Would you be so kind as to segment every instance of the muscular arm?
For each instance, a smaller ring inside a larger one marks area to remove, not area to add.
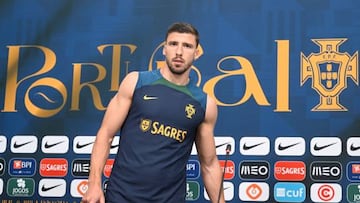
[[[213,133],[216,122],[217,116],[217,107],[215,102],[212,98],[208,97],[207,104],[205,119],[201,125],[199,126],[198,133],[196,140],[196,145],[200,162],[201,170],[202,175],[206,190],[210,198],[211,202],[216,203],[218,199],[218,195],[222,182],[222,173],[220,165],[217,157],[216,152],[214,137],[214,133]],[[220,202],[224,202],[223,190],[220,191],[222,192]]]
[[[106,111],[101,125],[97,133],[96,139],[92,151],[90,165],[90,172],[88,180],[88,189],[87,193],[83,196],[83,202],[104,202],[103,194],[101,188],[102,172],[107,159],[109,155],[110,146],[116,133],[118,132],[127,116],[129,109],[131,105],[133,93],[134,91],[138,76],[138,72],[132,72],[127,75],[122,82],[116,95],[110,101]]]

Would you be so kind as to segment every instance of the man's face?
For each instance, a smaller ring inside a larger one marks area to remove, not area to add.
[[[165,46],[164,45],[163,53],[165,56],[167,65],[172,73],[177,74],[181,74],[187,71],[191,66],[194,60],[198,58],[198,52],[196,45],[196,39],[194,35],[187,33],[181,33],[173,32],[168,35]]]

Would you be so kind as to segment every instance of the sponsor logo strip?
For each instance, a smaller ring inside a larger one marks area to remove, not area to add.
[[[269,169],[270,171],[269,164],[270,163],[263,161],[242,161],[239,165],[239,175],[241,179],[248,180],[263,180],[268,179],[269,175]]]
[[[331,183],[315,183],[311,185],[310,192],[310,196],[312,201],[315,202],[340,202],[342,199],[342,190],[340,185],[339,184]]]
[[[28,178],[11,178],[8,180],[7,187],[7,194],[12,197],[29,197],[33,196],[34,192],[35,183],[34,179]]]
[[[300,156],[304,155],[305,151],[305,142],[304,138],[300,137],[277,137],[275,141],[275,153],[279,156]]]
[[[320,161],[316,161],[311,163],[309,172],[312,180],[317,181],[337,181],[341,179],[342,173],[342,167],[340,162],[332,162]]]
[[[304,201],[306,197],[306,189],[304,184],[299,182],[279,182],[274,185],[274,197],[275,201],[280,202],[304,202]]]
[[[265,137],[242,137],[240,140],[240,153],[243,155],[250,155],[255,156],[260,155],[258,156],[270,154],[269,153],[270,151],[270,143],[269,138]]]
[[[194,179],[199,178],[200,174],[200,165],[199,161],[195,160],[188,160],[188,162],[186,166],[186,178],[190,179]]]
[[[336,137],[313,137],[310,142],[310,150],[312,155],[315,156],[338,156],[341,154],[342,148],[342,144],[340,138]]]
[[[250,201],[263,202],[268,200],[269,198],[269,187],[267,183],[263,182],[241,182],[239,186],[239,191],[243,191],[239,193],[239,196],[240,200],[245,201]]]
[[[298,161],[279,161],[275,163],[274,170],[274,175],[276,180],[285,181],[301,181],[305,179],[306,173],[306,167],[304,162]]]
[[[10,160],[9,165],[9,174],[15,176],[32,176],[35,174],[36,168],[36,163],[35,159],[31,158],[14,158]]]
[[[45,197],[61,197],[65,196],[66,192],[66,181],[63,179],[57,179],[51,178],[53,179],[42,179],[39,181],[39,185],[38,192],[40,196]]]
[[[39,172],[41,176],[46,177],[63,177],[67,175],[68,171],[68,163],[66,159],[62,158],[45,158],[40,161],[40,168]]]

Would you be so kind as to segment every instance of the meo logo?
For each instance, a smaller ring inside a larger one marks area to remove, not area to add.
[[[242,161],[239,166],[239,174],[241,179],[264,180],[268,178],[269,174],[269,163],[264,161]]]

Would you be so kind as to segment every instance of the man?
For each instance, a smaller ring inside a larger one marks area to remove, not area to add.
[[[220,203],[225,201],[221,187],[222,173],[216,154],[213,132],[217,117],[217,107],[215,101],[204,93],[189,77],[192,64],[199,56],[198,46],[199,42],[199,33],[192,25],[185,23],[175,23],[169,27],[166,36],[163,50],[166,60],[166,66],[155,71],[132,72],[127,75],[122,82],[117,93],[110,102],[104,116],[102,124],[97,134],[91,157],[91,168],[88,183],[88,189],[82,200],[87,203],[104,202],[124,203],[128,202],[143,203],[147,202],[166,203],[174,203],[185,202],[186,188],[186,166],[194,140],[197,148],[200,163],[202,177],[208,194],[212,202],[217,202],[219,192],[221,191]],[[106,191],[106,198],[101,190],[102,171],[109,154],[109,150],[114,136],[120,130],[120,144]]]

